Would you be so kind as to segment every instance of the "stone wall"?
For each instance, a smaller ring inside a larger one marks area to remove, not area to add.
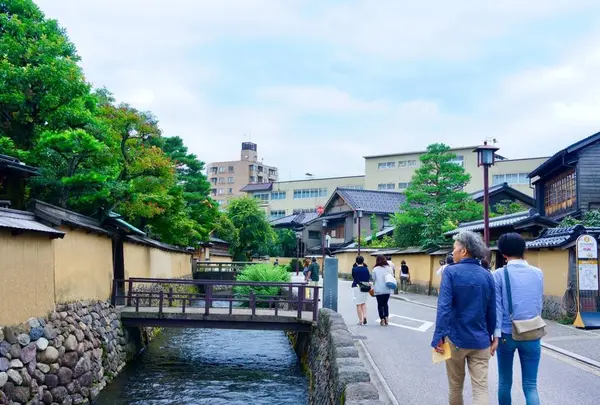
[[[308,373],[310,385],[309,404],[314,405],[336,405],[340,404],[353,405],[384,405],[379,399],[379,394],[375,386],[370,379],[370,375],[363,361],[359,356],[358,350],[355,342],[347,328],[341,315],[328,309],[320,309],[318,323],[310,337],[310,343],[299,339],[296,343],[296,350],[303,345],[308,347],[308,354],[302,358]]]
[[[27,405],[54,404],[71,405],[88,404],[96,399],[100,391],[123,367],[127,359],[136,353],[136,342],[138,346],[144,338],[144,332],[135,330],[137,337],[123,329],[115,309],[105,302],[79,302],[77,303],[57,305],[56,310],[44,318],[31,318],[26,323],[16,326],[0,328],[0,404]]]

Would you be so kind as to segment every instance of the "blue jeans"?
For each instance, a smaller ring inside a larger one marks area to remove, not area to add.
[[[527,405],[539,405],[540,403],[537,387],[537,377],[541,354],[541,340],[525,341],[516,341],[512,339],[512,335],[503,333],[498,346],[497,353],[499,376],[499,384],[498,393],[499,405],[511,405],[511,393],[513,378],[513,361],[515,351],[518,351],[521,365],[522,381],[522,386]]]

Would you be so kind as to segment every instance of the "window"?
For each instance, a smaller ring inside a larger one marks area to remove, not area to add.
[[[254,198],[255,198],[263,202],[268,202],[269,200],[269,193],[262,193],[258,194],[254,194]]]
[[[228,188],[228,193],[229,195],[233,194],[233,188]]]
[[[271,199],[274,200],[282,200],[286,199],[286,191],[278,191],[276,192],[272,192],[271,195]]]
[[[505,183],[512,184],[529,184],[528,173],[508,173],[510,174],[505,174],[493,175],[492,180],[492,185],[497,185]]]
[[[563,173],[544,183],[545,196],[544,201],[545,215],[552,216],[568,212],[576,208],[576,176],[575,169],[573,169]]]
[[[277,173],[276,170],[272,169],[269,169],[268,174],[269,177],[275,177]]]
[[[378,189],[379,191],[390,190],[394,190],[395,188],[395,184],[393,183],[385,183],[383,184],[378,184]]]
[[[450,162],[458,165],[462,167],[464,167],[464,156],[460,155],[457,155],[454,159],[450,160]]]
[[[412,184],[409,182],[401,182],[399,183],[398,184],[398,189],[401,190],[405,190]]]
[[[308,235],[309,239],[318,240],[321,238],[321,233],[318,231],[309,231]]]
[[[378,170],[381,170],[394,169],[396,166],[395,162],[391,161],[392,162],[386,162],[378,163]]]
[[[225,171],[225,167],[223,166],[219,166],[218,171],[220,173],[224,173]]]
[[[346,185],[348,186],[343,186],[343,188],[350,189],[359,190],[363,190],[364,187],[361,185]]]
[[[217,193],[217,189],[212,189],[211,192],[214,197]]]
[[[398,163],[398,167],[403,168],[412,168],[417,166],[417,161],[413,159],[414,160],[407,160],[399,161]]]
[[[216,166],[215,167],[211,167],[210,170],[212,174],[216,174],[218,169]]]
[[[271,211],[271,215],[270,216],[272,220],[273,220],[285,217],[286,215],[286,214],[285,210],[274,210],[276,211]]]
[[[217,184],[218,179],[216,177],[212,177],[214,178],[211,178],[211,182],[213,185]]]
[[[234,166],[229,166],[228,168],[228,172],[233,173],[235,170]]]
[[[294,190],[293,198],[296,199],[303,199],[323,197],[327,197],[327,189],[325,188],[314,188],[310,189],[298,189]]]
[[[293,214],[308,213],[316,213],[316,208],[314,209],[293,209]]]
[[[257,165],[252,164],[250,165],[249,166],[250,171],[257,171],[258,167],[257,169]]]
[[[234,182],[234,178],[232,177],[228,177],[227,179],[227,183],[229,184],[233,184]]]
[[[221,184],[225,184],[226,179],[223,177],[222,177],[218,179],[218,183]]]
[[[250,176],[249,179],[249,183],[256,183],[256,177],[254,176]]]
[[[217,190],[217,194],[221,195],[224,194],[224,189],[222,188],[220,188]]]
[[[261,173],[263,172],[263,166],[258,166],[258,172]]]

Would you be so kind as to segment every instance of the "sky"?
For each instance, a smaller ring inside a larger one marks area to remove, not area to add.
[[[47,16],[60,22],[79,51],[87,80],[97,87],[108,87],[118,100],[155,113],[165,136],[181,136],[192,152],[205,162],[239,159],[241,142],[254,141],[265,164],[280,167],[280,180],[301,179],[308,172],[320,177],[364,174],[364,156],[425,149],[429,143],[442,142],[455,147],[481,144],[486,139],[496,138],[501,155],[511,158],[547,156],[600,130],[600,26],[600,0],[511,0],[495,1],[459,0],[168,0],[36,0]]]

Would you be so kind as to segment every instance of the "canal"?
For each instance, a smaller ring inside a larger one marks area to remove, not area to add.
[[[301,371],[301,366],[284,332],[202,329],[165,329],[142,354],[128,365],[101,393],[95,405],[199,405],[203,404],[220,405],[306,404],[308,400],[308,381]]]

